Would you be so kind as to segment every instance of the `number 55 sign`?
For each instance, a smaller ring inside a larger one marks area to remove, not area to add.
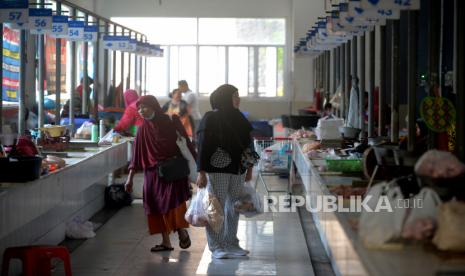
[[[58,15],[56,15],[52,17],[52,31],[51,36],[57,38],[66,38],[68,35],[68,16]]]
[[[29,26],[31,34],[40,34],[51,33],[52,31],[52,9],[40,8],[36,9],[29,9]]]

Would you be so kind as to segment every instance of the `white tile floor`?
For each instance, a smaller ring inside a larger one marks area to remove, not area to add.
[[[242,247],[250,250],[250,256],[241,258],[218,260],[212,259],[207,245],[205,232],[203,228],[191,227],[189,231],[193,245],[188,250],[180,250],[177,235],[172,234],[172,244],[176,247],[173,252],[151,253],[150,248],[161,241],[161,237],[148,235],[143,207],[139,199],[131,206],[122,209],[97,231],[97,236],[86,241],[71,254],[71,258],[73,274],[78,276],[109,275],[220,275],[313,275],[313,271],[299,218],[297,213],[267,213],[252,219],[241,218],[239,225],[238,235]],[[282,180],[277,178],[268,178],[271,187],[278,184],[282,185],[286,183],[286,179]],[[63,275],[62,270],[58,267],[54,275]]]

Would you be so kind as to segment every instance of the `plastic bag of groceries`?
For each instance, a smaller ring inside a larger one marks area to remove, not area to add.
[[[452,178],[456,177],[465,173],[465,165],[455,156],[450,152],[434,150],[429,150],[420,157],[415,166],[415,172],[417,175],[426,176],[433,178]]]
[[[392,211],[383,209],[378,212],[369,212],[362,208],[358,228],[359,229],[358,234],[364,245],[369,248],[381,248],[391,240],[398,238],[400,238],[407,209],[405,208],[392,208]],[[397,202],[404,199],[402,192],[396,182],[392,181],[393,182],[382,182],[371,187],[367,192],[366,196],[373,197],[367,202],[367,206],[372,210],[376,210],[376,207],[382,196],[388,201],[390,206],[396,206]]]
[[[65,234],[67,238],[74,239],[86,239],[95,237],[94,227],[91,221],[84,221],[80,216],[76,216],[72,221],[66,223],[66,227]]]
[[[208,223],[211,228],[216,232],[219,233],[223,226],[224,218],[224,214],[223,209],[219,201],[215,195],[211,193],[207,192],[204,197],[203,200],[205,208],[206,206],[206,211],[208,219]]]
[[[238,213],[242,214],[247,217],[253,217],[263,213],[263,202],[261,197],[256,191],[251,182],[246,182],[243,187],[240,198],[234,204],[234,208]]]
[[[120,141],[119,140],[120,136],[121,138],[120,134],[117,133],[112,129],[100,139],[98,143],[99,146],[112,145],[112,141],[113,142],[116,140]],[[118,136],[118,139],[115,139],[116,136]]]
[[[86,139],[90,139],[91,137],[93,123],[89,121],[86,121],[77,129],[75,134],[75,138]]]
[[[208,224],[208,220],[207,209],[205,205],[204,207],[204,197],[208,194],[205,188],[202,188],[197,190],[197,194],[195,196],[191,201],[190,205],[186,213],[185,214],[185,220],[190,224],[197,227],[206,227]]]

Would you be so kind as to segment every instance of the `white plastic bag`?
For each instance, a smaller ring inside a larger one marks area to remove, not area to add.
[[[421,191],[410,200],[411,202],[410,206],[415,206],[409,209],[410,212],[405,222],[405,225],[409,225],[420,219],[432,219],[435,223],[437,219],[438,208],[441,203],[441,200],[438,195],[435,191],[426,187],[421,189]]]
[[[458,201],[451,201],[440,205],[439,209],[438,222],[438,227],[432,242],[441,250],[444,250],[460,252],[465,252],[465,203]]]
[[[94,227],[91,221],[85,221],[79,216],[76,217],[73,220],[67,223],[66,224],[66,229],[65,234],[67,238],[74,239],[86,239],[95,237]]]
[[[327,116],[318,120],[317,128],[315,128],[315,133],[317,136],[318,140],[341,140],[342,138],[341,134],[339,131],[339,127],[343,126],[344,124],[344,120],[339,118]]]
[[[113,136],[116,135],[120,135],[116,133],[115,133],[113,129],[112,129],[100,139],[98,143],[99,146],[110,145],[112,145],[113,140]]]
[[[243,187],[240,199],[234,203],[234,207],[237,212],[247,217],[253,217],[263,213],[263,202],[261,197],[256,191],[251,182],[246,182]]]
[[[177,132],[177,138],[176,143],[182,154],[184,158],[188,161],[189,169],[190,173],[189,174],[189,179],[191,182],[195,182],[197,178],[197,169],[196,162],[187,145],[186,138],[181,135]]]
[[[87,121],[83,123],[76,131],[75,137],[77,138],[84,139],[89,139],[91,138],[92,130],[93,123],[89,121]]]
[[[371,199],[367,202],[367,206],[369,206],[374,212],[368,212],[363,207],[359,222],[359,236],[363,241],[366,246],[380,246],[386,243],[390,240],[401,236],[401,232],[403,228],[403,223],[406,213],[406,208],[396,208],[398,204],[399,200],[403,200],[403,195],[398,185],[394,182],[382,182],[370,188],[366,196],[371,196]],[[386,196],[389,203],[392,209],[392,213],[384,209],[379,210],[379,212],[375,212],[378,201],[382,196]]]
[[[428,176],[434,178],[453,178],[465,173],[465,166],[456,156],[449,152],[436,150],[429,150],[420,157],[415,166],[415,174],[423,176]]]
[[[190,224],[197,227],[206,227],[208,224],[208,220],[207,209],[205,205],[204,204],[204,197],[206,196],[207,192],[205,188],[202,188],[197,190],[197,194],[195,196],[191,201],[190,205],[186,213],[185,214],[185,220]]]

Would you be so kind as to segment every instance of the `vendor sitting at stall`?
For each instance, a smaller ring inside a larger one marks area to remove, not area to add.
[[[130,127],[134,125],[139,127],[143,124],[143,119],[138,112],[137,108],[136,103],[139,98],[138,94],[135,90],[129,89],[124,92],[125,109],[124,113],[122,117],[114,128],[114,131],[119,132],[123,132],[127,131]]]
[[[419,155],[427,151],[428,150],[428,146],[427,142],[428,138],[428,129],[425,122],[421,119],[417,119],[416,122],[416,128],[415,149],[415,154]],[[407,150],[408,148],[408,136],[402,136],[404,137],[400,137],[399,146],[400,149]],[[408,115],[405,120],[408,124]]]
[[[335,116],[333,115],[332,104],[328,102],[324,105],[324,110],[322,114],[322,117],[327,117],[327,116],[331,117]]]
[[[84,85],[84,78],[81,78],[80,83],[75,89],[73,93],[72,92],[73,102],[73,107],[74,115],[77,117],[87,117],[87,115],[82,113],[82,101]],[[61,111],[61,117],[69,117],[69,112],[70,100],[68,99],[63,107]],[[88,76],[87,79],[87,91],[91,91],[91,86],[94,82],[92,78]],[[89,106],[90,111],[92,114],[92,106]],[[89,102],[88,99],[87,97],[87,102]]]

